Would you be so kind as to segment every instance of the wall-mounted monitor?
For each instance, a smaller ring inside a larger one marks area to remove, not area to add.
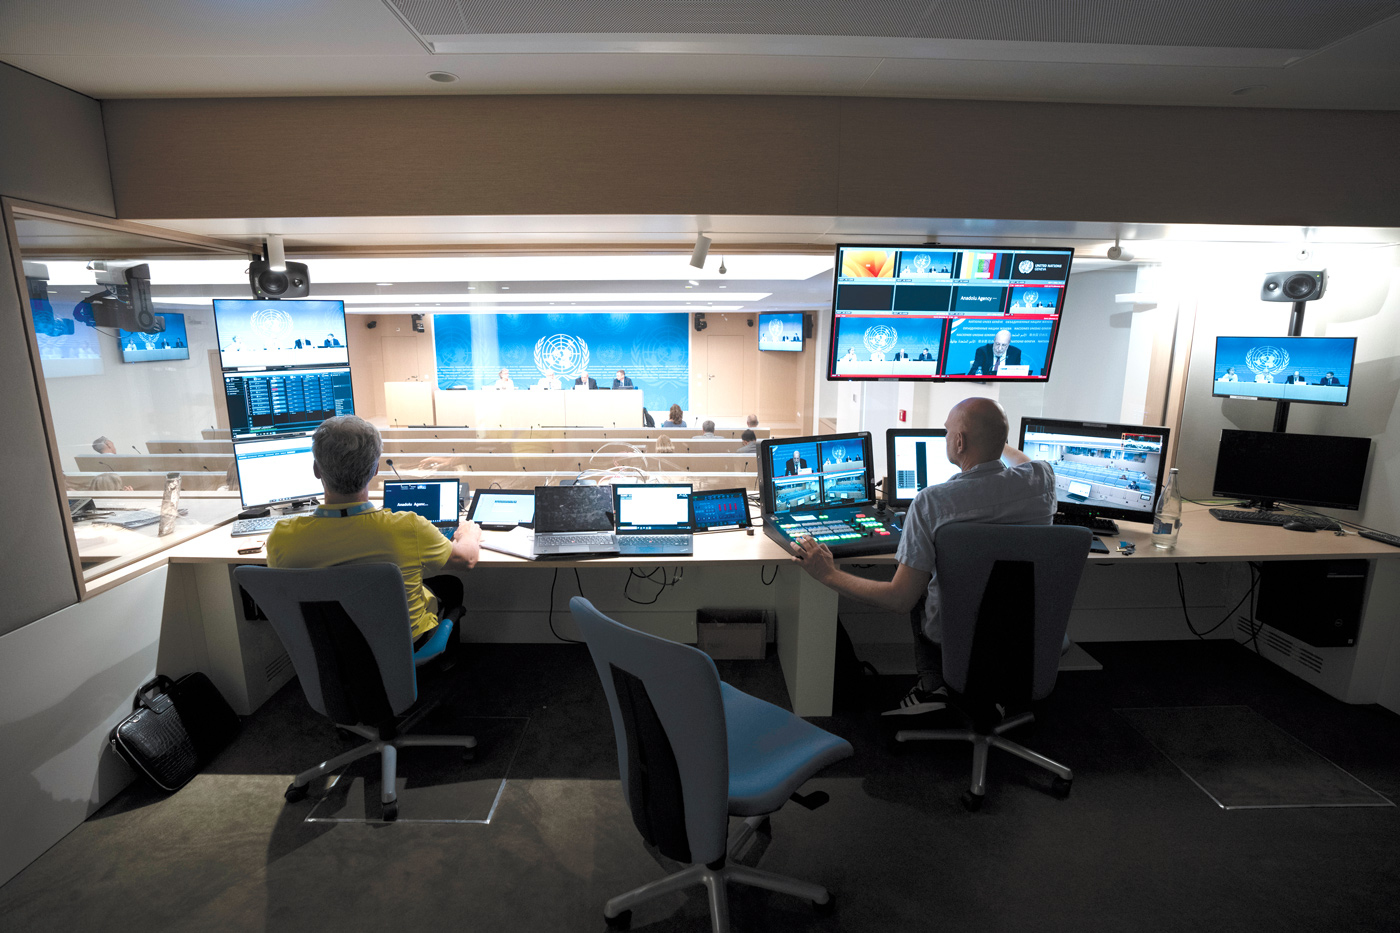
[[[827,379],[940,381],[945,380],[1042,382],[1048,379],[1073,256],[1072,248],[960,247],[949,246],[907,247],[878,245],[838,245]]]
[[[803,315],[799,312],[770,312],[758,314],[759,350],[764,351],[801,351],[803,347],[804,326]]]
[[[902,508],[910,504],[919,491],[931,485],[938,485],[960,472],[960,468],[947,459],[946,430],[941,428],[913,428],[909,429],[886,429],[887,474],[882,488],[886,502],[895,507]]]
[[[213,303],[215,324],[222,369],[318,366],[348,364],[348,354],[344,302],[337,300],[283,300],[215,299]]]
[[[157,333],[135,332],[118,329],[118,343],[124,363],[131,363],[170,360],[186,360],[190,358],[184,314],[167,312],[157,316],[165,321],[165,330]]]
[[[1354,337],[1259,337],[1217,336],[1214,363],[1213,396],[1338,405],[1348,404],[1356,344]]]
[[[1019,449],[1032,459],[1048,461],[1054,470],[1058,511],[1073,520],[1093,518],[1152,523],[1156,494],[1162,485],[1170,432],[1169,428],[1038,418],[1021,418]]]
[[[223,374],[230,427],[233,438],[313,431],[327,418],[355,413],[350,366],[244,372],[227,371]]]
[[[1359,510],[1371,448],[1371,439],[1366,437],[1332,436],[1223,429],[1221,434],[1212,494],[1219,497],[1240,497],[1261,508],[1272,508],[1278,500],[1304,506]]]

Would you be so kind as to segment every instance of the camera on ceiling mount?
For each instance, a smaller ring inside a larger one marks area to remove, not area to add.
[[[74,318],[80,319],[85,305],[90,311],[92,324],[99,327],[112,327],[131,332],[157,333],[165,331],[165,319],[155,313],[152,302],[149,264],[144,263],[95,261],[88,264],[88,268],[93,271],[98,285],[103,286],[105,290],[85,297],[75,309]]]
[[[302,298],[310,295],[310,279],[307,264],[286,261],[281,235],[269,235],[266,239],[262,259],[252,261],[247,269],[251,291],[256,299]]]

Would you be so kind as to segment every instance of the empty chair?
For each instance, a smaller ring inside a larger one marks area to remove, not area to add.
[[[1004,732],[1034,720],[1028,705],[1049,695],[1055,683],[1070,612],[1089,549],[1091,531],[1079,526],[1038,526],[956,523],[942,526],[936,533],[935,549],[943,633],[943,672],[952,705],[969,719],[969,729],[899,730],[895,741],[960,740],[974,744],[970,788],[963,800],[970,810],[979,808],[985,795],[988,749],[1004,749],[1057,775],[1052,788],[1060,795],[1068,794],[1073,777],[1071,769],[1003,737]]]
[[[643,633],[607,618],[580,596],[569,605],[588,645],[606,694],[613,722],[624,794],[642,839],[668,857],[689,867],[609,900],[603,912],[610,928],[626,929],[634,905],[699,882],[707,888],[713,931],[723,933],[729,929],[726,883],[735,882],[795,895],[826,909],[832,904],[829,892],[820,886],[729,862],[767,818],[790,798],[814,809],[826,800],[824,793],[802,798],[795,792],[810,777],[831,763],[853,755],[852,745],[790,713],[722,683],[711,657],[692,647]],[[729,816],[746,817],[731,847],[726,848]]]
[[[444,620],[415,657],[408,606],[401,573],[393,563],[370,563],[315,569],[275,569],[251,566],[237,567],[234,576],[267,616],[286,647],[309,704],[341,728],[371,741],[298,774],[284,793],[289,802],[306,796],[309,781],[368,755],[381,754],[381,799],[385,821],[397,818],[396,775],[397,749],[410,746],[443,746],[473,748],[477,743],[472,736],[399,734],[404,714],[417,700],[416,665],[444,650],[452,629],[451,620]]]

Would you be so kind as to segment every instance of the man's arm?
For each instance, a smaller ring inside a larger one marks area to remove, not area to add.
[[[443,569],[454,570],[471,570],[479,560],[481,529],[475,522],[468,521],[460,523],[452,541],[452,551]]]
[[[836,567],[830,549],[808,536],[793,545],[794,559],[817,581],[841,594],[896,613],[908,613],[927,591],[930,574],[901,564],[897,565],[893,580],[887,582],[868,579],[851,574]]]
[[[1018,449],[1008,444],[1004,446],[1001,458],[1008,466],[1016,466],[1021,464],[1030,462],[1031,458]]]

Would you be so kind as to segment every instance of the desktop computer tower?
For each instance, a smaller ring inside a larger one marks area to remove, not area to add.
[[[1264,563],[1261,572],[1256,613],[1257,620],[1308,645],[1319,648],[1342,648],[1355,646],[1365,597],[1368,572],[1367,560],[1347,560],[1277,561]]]

